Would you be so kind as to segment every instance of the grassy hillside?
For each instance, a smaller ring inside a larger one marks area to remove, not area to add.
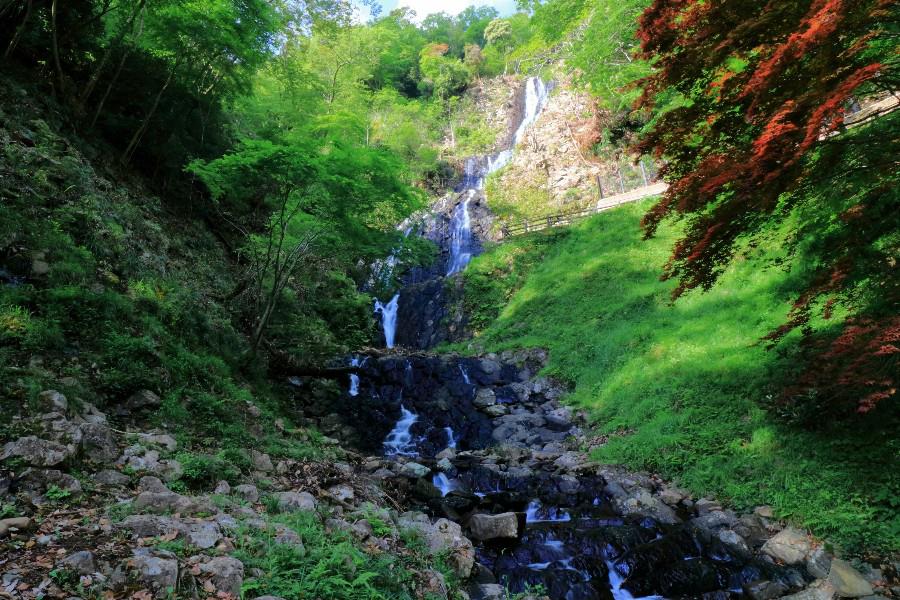
[[[599,215],[569,230],[520,238],[493,248],[473,261],[466,274],[467,306],[478,336],[472,347],[494,350],[522,347],[544,347],[550,349],[549,373],[576,385],[568,401],[587,410],[599,432],[609,440],[596,451],[597,459],[652,470],[674,478],[697,494],[710,494],[741,507],[770,503],[779,513],[848,548],[900,548],[900,518],[897,511],[900,494],[900,474],[889,465],[896,465],[900,446],[889,419],[877,413],[850,423],[823,424],[818,432],[792,427],[765,407],[791,372],[794,340],[787,340],[778,351],[768,351],[756,341],[784,319],[797,277],[768,265],[780,255],[777,247],[739,261],[710,293],[692,293],[673,306],[669,302],[670,285],[657,279],[676,232],[667,227],[656,240],[641,242],[638,221],[646,205],[632,205]]]

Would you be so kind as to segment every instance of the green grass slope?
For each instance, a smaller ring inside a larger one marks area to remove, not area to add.
[[[598,216],[568,230],[520,238],[493,248],[473,261],[466,274],[466,305],[478,337],[472,347],[491,351],[520,347],[544,347],[550,350],[548,373],[576,384],[568,401],[587,410],[600,433],[609,439],[596,453],[597,459],[658,472],[702,495],[713,495],[741,507],[770,503],[777,512],[850,549],[900,549],[898,447],[894,426],[877,416],[852,422],[825,424],[817,432],[791,427],[765,408],[793,368],[791,339],[778,351],[767,351],[757,340],[784,320],[797,277],[768,265],[779,256],[777,247],[737,262],[711,292],[691,294],[670,305],[671,284],[658,281],[676,231],[665,227],[656,240],[641,242],[638,221],[647,204],[627,206]]]

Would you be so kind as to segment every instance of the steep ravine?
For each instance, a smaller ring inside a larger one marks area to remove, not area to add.
[[[491,220],[483,191],[485,175],[510,161],[517,145],[546,104],[547,86],[533,78],[526,83],[524,108],[506,149],[490,157],[470,157],[457,192],[436,205],[418,233],[436,242],[443,252],[431,268],[415,270],[405,278],[402,290],[388,302],[376,304],[388,350],[355,357],[349,386],[336,411],[358,447],[372,456],[364,463],[371,476],[398,494],[412,511],[399,516],[401,525],[420,530],[429,543],[442,536],[452,538],[443,548],[474,599],[503,598],[506,589],[515,593],[539,590],[553,599],[579,600],[648,597],[747,597],[763,600],[796,594],[796,600],[852,596],[873,589],[845,562],[835,560],[800,531],[779,525],[766,507],[741,515],[711,500],[691,498],[688,493],[650,476],[592,463],[584,450],[604,440],[588,438],[577,415],[560,401],[566,388],[538,375],[547,357],[541,350],[472,357],[421,353],[456,334],[447,327],[447,290],[462,293],[453,283],[487,236]]]

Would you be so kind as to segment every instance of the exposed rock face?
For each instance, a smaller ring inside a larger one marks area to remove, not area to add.
[[[496,190],[510,192],[509,202],[515,202],[522,194],[546,198],[545,215],[595,204],[600,199],[599,188],[605,198],[644,185],[644,175],[639,166],[632,165],[629,157],[622,157],[617,161],[611,156],[604,163],[588,160],[590,146],[597,141],[602,127],[598,119],[603,115],[589,94],[578,91],[565,80],[557,83],[544,110],[528,131],[509,165],[500,174]],[[645,172],[649,181],[654,174],[648,160]]]
[[[834,559],[831,564],[831,568],[828,578],[829,583],[833,585],[837,595],[843,598],[855,598],[872,595],[874,592],[870,583],[846,561],[839,559]]]
[[[790,565],[798,564],[806,558],[811,549],[811,543],[807,535],[800,531],[789,527],[780,532],[775,536],[766,542],[762,549],[763,552],[784,563]]]
[[[314,511],[317,507],[317,501],[309,492],[291,492],[289,491],[276,494],[279,509],[283,512]]]
[[[160,598],[166,597],[171,589],[176,588],[178,581],[178,561],[176,556],[170,552],[156,551],[141,548],[134,550],[134,555],[127,563],[128,570],[134,573],[140,583],[154,592],[155,597]]]
[[[244,575],[244,565],[239,560],[229,557],[217,557],[200,566],[201,572],[210,574],[213,585],[220,591],[230,594],[234,597],[239,597]]]
[[[440,518],[432,523],[425,513],[415,512],[411,512],[402,514],[398,523],[401,528],[411,529],[420,532],[432,555],[436,555],[446,553],[448,562],[458,576],[462,578],[468,577],[472,570],[475,559],[475,552],[472,543],[462,535],[462,531],[459,525],[447,519]]]
[[[72,455],[71,449],[59,443],[38,438],[34,436],[26,436],[15,441],[6,443],[0,456],[0,460],[6,460],[10,458],[18,458],[30,465],[38,467],[49,467],[61,464]]]

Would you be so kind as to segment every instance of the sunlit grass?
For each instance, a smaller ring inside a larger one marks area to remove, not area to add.
[[[643,243],[637,222],[647,204],[624,207],[593,218],[569,230],[521,238],[494,248],[474,261],[467,272],[467,307],[481,328],[474,346],[490,351],[521,347],[548,347],[551,359],[546,372],[576,384],[567,401],[586,410],[599,433],[621,432],[595,453],[598,459],[663,473],[702,495],[714,495],[745,509],[757,504],[772,504],[776,511],[848,547],[900,548],[900,524],[895,503],[900,496],[900,478],[897,474],[898,441],[878,418],[826,425],[814,432],[788,426],[764,409],[796,367],[792,358],[797,336],[787,339],[777,351],[769,351],[758,340],[784,320],[803,274],[766,267],[766,261],[779,255],[778,245],[736,261],[710,293],[692,292],[674,304],[670,303],[671,282],[659,282],[659,275],[677,231],[664,227],[657,239]]]

